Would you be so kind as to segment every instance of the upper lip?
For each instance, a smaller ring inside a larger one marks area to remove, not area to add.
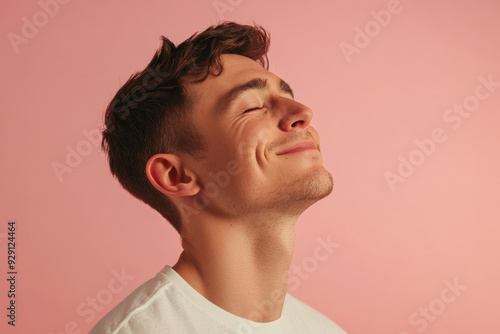
[[[305,150],[313,149],[317,149],[316,144],[312,141],[303,141],[305,142],[301,142],[289,147],[282,151],[278,153],[277,154],[277,155],[281,155]]]

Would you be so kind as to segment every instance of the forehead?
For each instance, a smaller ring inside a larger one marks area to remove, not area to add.
[[[275,75],[268,71],[255,61],[249,58],[243,56],[230,54],[222,54],[221,59],[223,70],[219,76],[215,76],[209,75],[203,82],[193,83],[188,80],[184,81],[184,86],[193,102],[196,107],[208,107],[215,105],[220,97],[229,92],[232,88],[236,87],[256,78],[270,79],[270,83],[276,82],[277,85],[280,79]]]

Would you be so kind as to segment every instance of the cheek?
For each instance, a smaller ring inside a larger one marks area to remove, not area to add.
[[[239,122],[239,124],[232,126],[230,134],[227,139],[227,143],[228,147],[236,148],[236,152],[239,157],[244,156],[255,155],[257,147],[266,142],[271,136],[271,132],[265,124],[250,121],[249,120]]]

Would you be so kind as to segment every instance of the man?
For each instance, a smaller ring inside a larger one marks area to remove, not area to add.
[[[340,327],[320,313],[286,293],[288,273],[294,248],[296,220],[306,208],[332,192],[333,179],[323,166],[318,134],[310,125],[312,110],[294,100],[291,86],[268,70],[267,55],[270,37],[263,28],[226,22],[194,35],[176,47],[163,36],[163,44],[145,70],[134,75],[118,92],[106,111],[106,128],[103,132],[103,146],[108,155],[111,171],[128,191],[158,211],[169,220],[181,235],[183,251],[174,267],[167,266],[155,277],[138,288],[100,321],[90,333],[139,333],[345,333]]]

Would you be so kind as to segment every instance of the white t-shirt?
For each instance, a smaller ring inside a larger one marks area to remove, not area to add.
[[[193,288],[173,269],[168,265],[154,277],[136,289],[97,323],[89,334],[154,334],[159,333],[186,334],[306,334],[345,334],[347,333],[327,317],[287,293],[285,299],[281,317],[274,321],[263,323],[251,321],[235,315],[219,307],[211,302]]]

